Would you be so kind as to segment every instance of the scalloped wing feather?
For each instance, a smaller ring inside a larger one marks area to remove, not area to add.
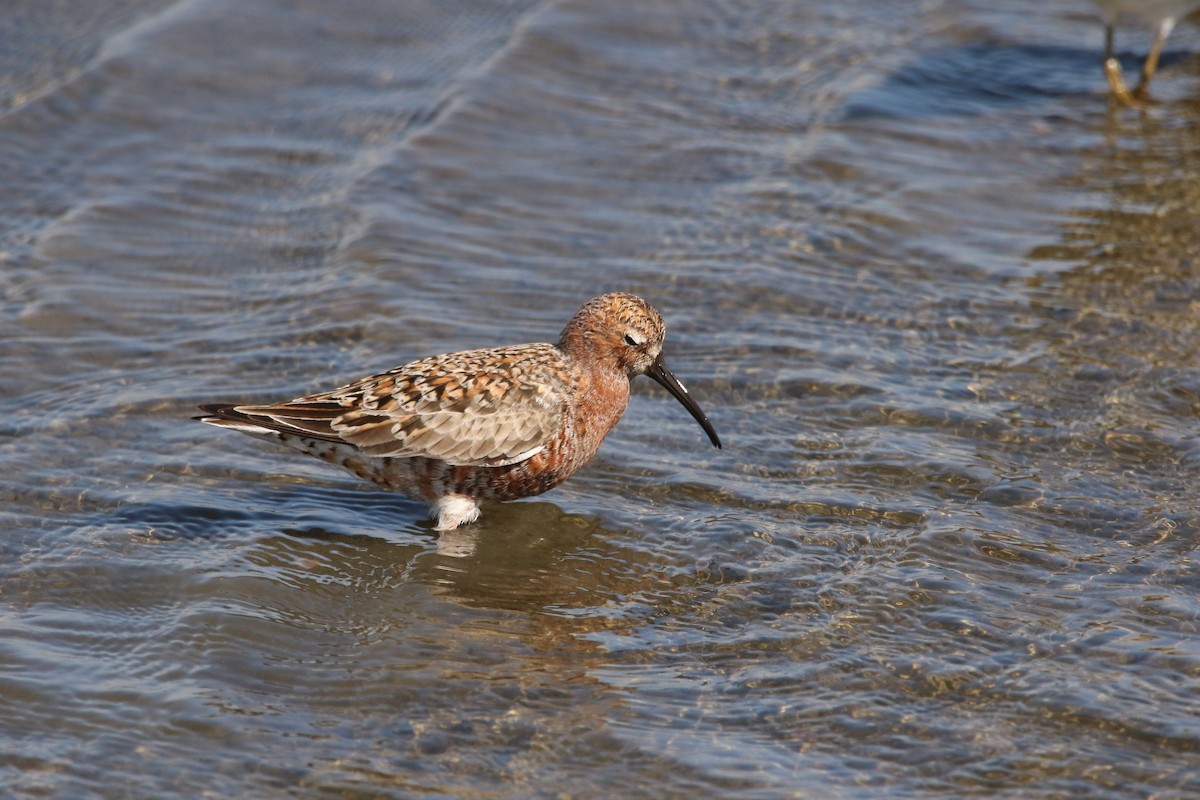
[[[457,466],[507,466],[534,456],[557,434],[569,391],[569,372],[559,350],[548,343],[447,354],[418,361],[328,392],[307,396],[287,403],[259,406],[237,406],[236,412],[271,430],[354,444],[368,457],[429,457]]]

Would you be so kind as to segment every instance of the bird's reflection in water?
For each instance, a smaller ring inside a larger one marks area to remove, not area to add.
[[[342,533],[326,527],[287,528],[250,546],[244,557],[267,575],[292,586],[327,591],[334,584],[371,594],[422,587],[436,596],[479,608],[499,608],[533,612],[600,605],[662,583],[664,570],[678,572],[670,563],[627,532],[605,528],[597,518],[567,513],[551,502],[523,502],[498,506],[479,524],[454,531],[433,531],[428,522],[407,524],[402,528],[373,535]]]

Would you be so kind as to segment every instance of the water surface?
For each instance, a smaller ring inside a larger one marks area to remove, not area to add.
[[[718,2],[231,2],[102,0],[86,6],[16,1],[0,55],[0,497],[0,782],[20,797],[100,797],[1190,797],[1200,793],[1200,577],[1197,572],[1200,264],[1200,36],[1186,24],[1171,38],[1154,105],[1140,113],[1110,104],[1098,64],[1102,33],[1090,3]],[[189,422],[196,401],[291,398],[434,352],[553,338],[583,300],[614,288],[643,294],[667,316],[669,357],[727,443],[719,452],[667,393],[645,380],[594,464],[548,496],[487,510],[480,524],[439,538],[420,505],[258,442]],[[1123,28],[1119,42],[1131,71],[1150,33]]]

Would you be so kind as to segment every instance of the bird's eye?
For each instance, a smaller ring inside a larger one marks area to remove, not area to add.
[[[641,343],[630,334],[625,334],[624,339],[625,343],[631,347],[637,347]]]

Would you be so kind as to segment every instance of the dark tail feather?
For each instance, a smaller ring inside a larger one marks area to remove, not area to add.
[[[251,421],[247,415],[237,412],[235,404],[221,403],[208,403],[198,405],[197,407],[204,414],[191,417],[195,420],[203,420],[207,418],[213,418],[224,419],[234,421]]]

